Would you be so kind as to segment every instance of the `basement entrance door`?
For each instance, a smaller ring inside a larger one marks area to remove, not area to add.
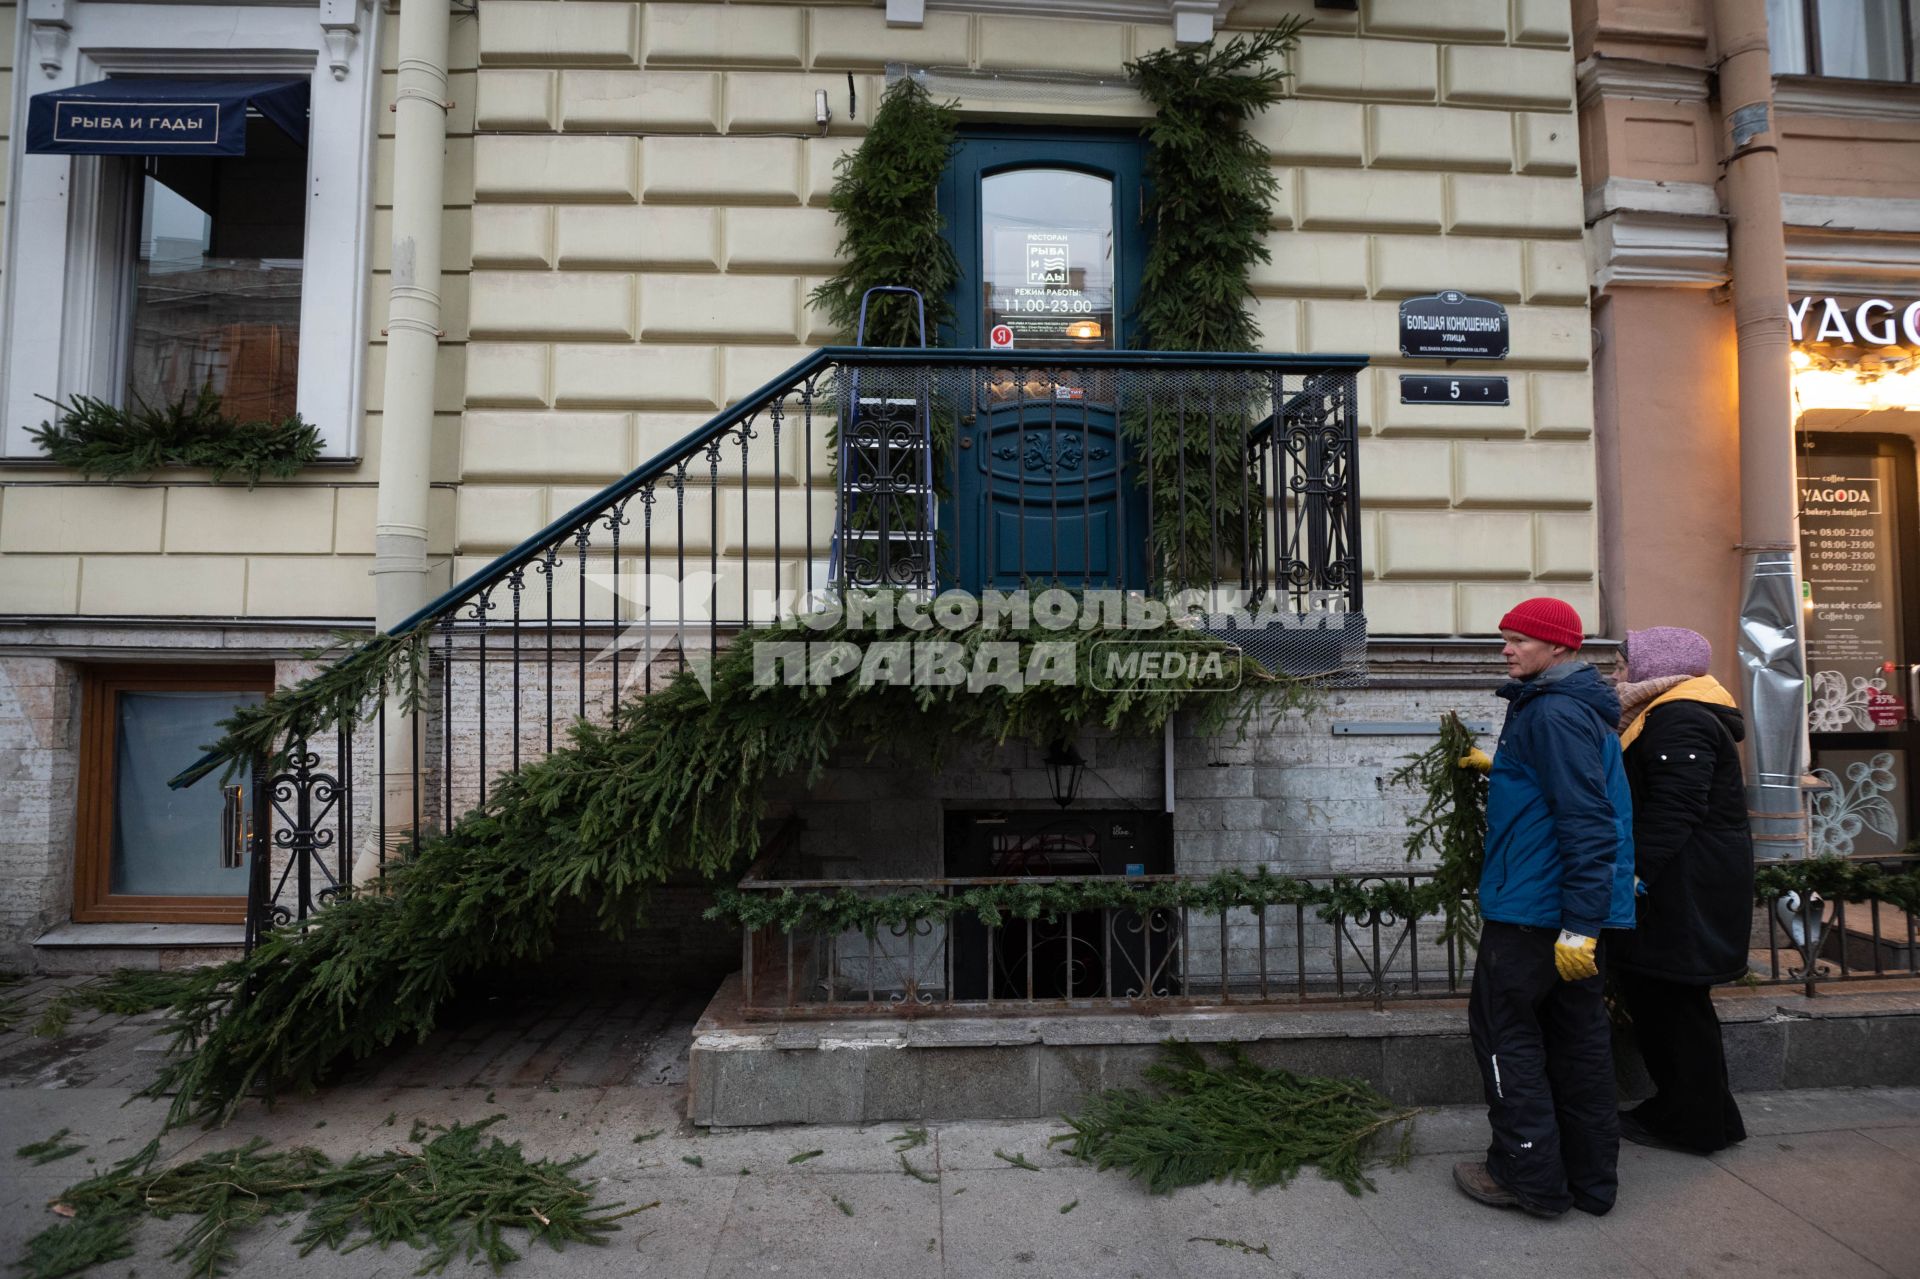
[[[1146,495],[1118,427],[1116,371],[1058,367],[1077,353],[1126,349],[1143,258],[1141,144],[1136,136],[1106,133],[979,130],[964,134],[943,182],[941,204],[960,266],[951,342],[958,347],[1004,349],[1009,362],[974,382],[957,431],[953,485],[939,525],[949,532],[950,583],[971,591],[1057,584],[1071,589],[1141,587],[1146,579]],[[1047,367],[1022,367],[1044,353]]]

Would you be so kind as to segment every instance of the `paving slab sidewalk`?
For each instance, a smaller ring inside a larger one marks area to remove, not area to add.
[[[1310,1171],[1292,1185],[1255,1194],[1238,1185],[1207,1185],[1154,1197],[1120,1173],[1088,1170],[1048,1140],[1064,1128],[1051,1120],[930,1122],[923,1143],[909,1144],[902,1124],[703,1131],[684,1122],[685,1085],[538,1081],[514,1087],[441,1078],[415,1051],[310,1098],[245,1111],[221,1131],[176,1130],[165,1138],[168,1153],[217,1150],[259,1136],[344,1156],[403,1142],[410,1125],[503,1116],[497,1130],[541,1155],[599,1152],[583,1171],[599,1179],[607,1201],[658,1205],[626,1220],[605,1246],[531,1251],[506,1273],[526,1279],[608,1275],[706,1279],[760,1276],[1153,1279],[1511,1276],[1527,1279],[1729,1276],[1920,1277],[1920,1088],[1807,1090],[1742,1095],[1750,1140],[1710,1159],[1625,1147],[1620,1204],[1612,1215],[1540,1221],[1469,1202],[1450,1185],[1450,1164],[1484,1148],[1485,1118],[1477,1107],[1440,1107],[1419,1117],[1409,1167],[1378,1173],[1377,1192],[1354,1198]],[[45,1205],[61,1190],[158,1133],[160,1108],[132,1097],[153,1062],[151,1027],[134,1021],[89,1026],[93,1070],[73,1043],[41,1048],[9,1036],[0,1049],[0,1265],[15,1259],[24,1240],[53,1221]],[[421,1260],[409,1250],[295,1256],[292,1225],[264,1228],[242,1242],[238,1274],[323,1279],[411,1275]],[[148,1279],[181,1273],[162,1253],[187,1223],[149,1223],[137,1254],[94,1273]],[[41,1168],[14,1157],[12,1150],[66,1126],[85,1151]]]

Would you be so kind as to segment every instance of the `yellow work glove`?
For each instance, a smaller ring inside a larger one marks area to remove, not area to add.
[[[1597,939],[1562,930],[1554,945],[1554,963],[1559,976],[1564,981],[1575,981],[1597,976],[1596,955]]]
[[[1457,766],[1463,769],[1469,769],[1483,773],[1488,773],[1492,766],[1492,758],[1482,749],[1475,747],[1466,754],[1458,759]]]

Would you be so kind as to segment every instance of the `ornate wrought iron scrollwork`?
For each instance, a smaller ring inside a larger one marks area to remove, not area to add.
[[[1052,474],[1079,470],[1083,460],[1102,461],[1111,455],[1111,450],[1099,443],[1083,449],[1082,438],[1079,432],[1059,432],[1057,443],[1050,439],[1047,432],[1033,431],[1023,435],[1021,445],[1007,444],[993,451],[995,457],[1008,462],[1020,458],[1026,471],[1042,471]]]
[[[304,919],[339,896],[346,888],[347,862],[341,861],[338,875],[326,856],[337,847],[337,812],[349,796],[336,774],[320,770],[320,756],[301,738],[286,753],[287,768],[266,778],[264,788],[273,826],[267,842],[286,858],[264,904],[267,921],[276,926]],[[285,899],[290,880],[294,888],[291,904]]]

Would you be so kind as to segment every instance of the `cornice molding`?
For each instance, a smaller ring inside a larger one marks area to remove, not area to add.
[[[1704,67],[1595,54],[1579,62],[1577,69],[1578,104],[1583,107],[1597,99],[1637,99],[1676,102],[1705,102],[1709,95],[1709,74]]]
[[[1670,182],[1625,178],[1609,178],[1602,186],[1586,191],[1584,197],[1585,220],[1590,226],[1612,213],[1623,211],[1684,217],[1717,218],[1722,216],[1718,195],[1713,187],[1702,183]]]
[[[1607,215],[1588,229],[1586,241],[1590,276],[1594,289],[1601,292],[1620,285],[1708,288],[1725,284],[1729,280],[1727,227],[1721,217],[1693,217],[1622,210]]]
[[[1911,296],[1920,289],[1920,235],[1835,232],[1806,228],[1788,228],[1786,239],[1786,265],[1790,291],[1798,293],[1897,294]]]
[[[1818,230],[1920,234],[1920,200],[1798,194],[1782,194],[1781,201],[1783,221],[1790,227],[1804,227]]]
[[[1920,86],[1817,77],[1775,77],[1774,86],[1774,107],[1781,114],[1800,114],[1902,124],[1920,123]]]

